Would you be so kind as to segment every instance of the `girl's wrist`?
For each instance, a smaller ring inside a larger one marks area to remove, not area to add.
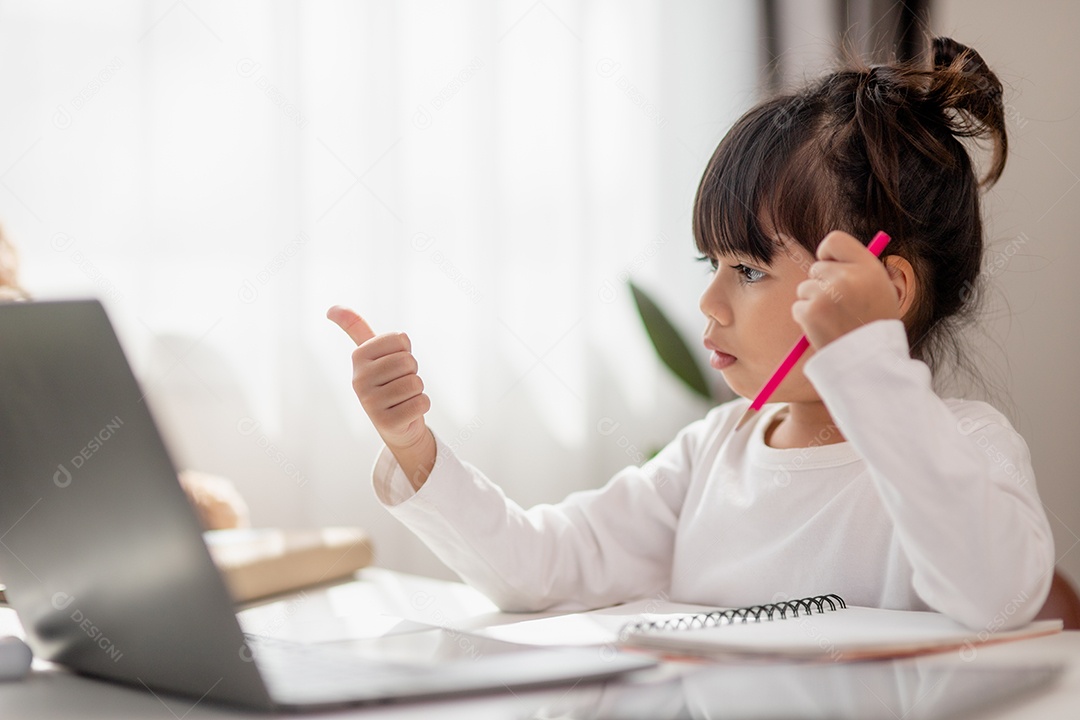
[[[397,460],[403,472],[415,491],[420,490],[434,466],[437,453],[437,446],[433,435],[426,425],[423,433],[418,441],[410,445],[405,446],[387,445],[391,452]]]

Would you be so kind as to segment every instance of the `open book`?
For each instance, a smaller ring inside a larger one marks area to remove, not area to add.
[[[801,659],[850,660],[899,657],[952,650],[970,654],[980,645],[1051,634],[1062,631],[1062,621],[1056,620],[1033,622],[1021,628],[1006,631],[972,630],[939,613],[848,607],[837,595],[787,601],[782,603],[641,621],[625,626],[620,639],[628,646],[699,656],[754,655]]]

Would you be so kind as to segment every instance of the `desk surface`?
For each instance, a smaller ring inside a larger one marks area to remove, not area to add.
[[[399,631],[408,629],[399,618],[415,621],[417,629],[435,624],[462,630],[536,617],[503,614],[477,592],[461,584],[433,580],[372,568],[359,572],[357,581],[309,590],[281,600],[246,608],[239,615],[246,632],[304,641],[378,637],[393,623]],[[27,680],[0,684],[0,707],[5,717],[28,718],[249,718],[256,716],[209,704],[153,694],[76,676],[47,663],[38,662]],[[1080,632],[1067,632],[1052,636],[979,648],[974,658],[946,652],[932,657],[943,665],[1028,666],[1060,662],[1067,667],[1059,682],[1039,695],[1001,706],[979,716],[994,720],[1029,718],[1076,718],[1080,702]],[[436,711],[443,718],[531,718],[542,708],[565,704],[579,695],[583,702],[613,688],[595,687],[550,690],[371,708],[293,717],[430,718]],[[0,608],[0,635],[19,634],[17,619],[9,608]],[[664,669],[678,673],[679,664]]]

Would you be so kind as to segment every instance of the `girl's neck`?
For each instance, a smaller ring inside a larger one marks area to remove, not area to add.
[[[790,403],[776,415],[765,432],[765,444],[770,447],[781,449],[811,447],[844,442],[845,440],[822,401]]]

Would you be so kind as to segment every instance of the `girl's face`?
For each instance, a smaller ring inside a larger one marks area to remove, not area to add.
[[[791,314],[798,284],[807,278],[809,269],[816,258],[790,238],[782,238],[782,246],[768,267],[745,257],[726,255],[710,258],[717,267],[700,299],[700,308],[707,318],[703,341],[710,352],[710,365],[723,373],[725,382],[740,396],[752,399],[772,375],[803,333]],[[770,398],[770,402],[796,402],[819,401],[819,396],[801,369],[814,352],[810,347]]]

